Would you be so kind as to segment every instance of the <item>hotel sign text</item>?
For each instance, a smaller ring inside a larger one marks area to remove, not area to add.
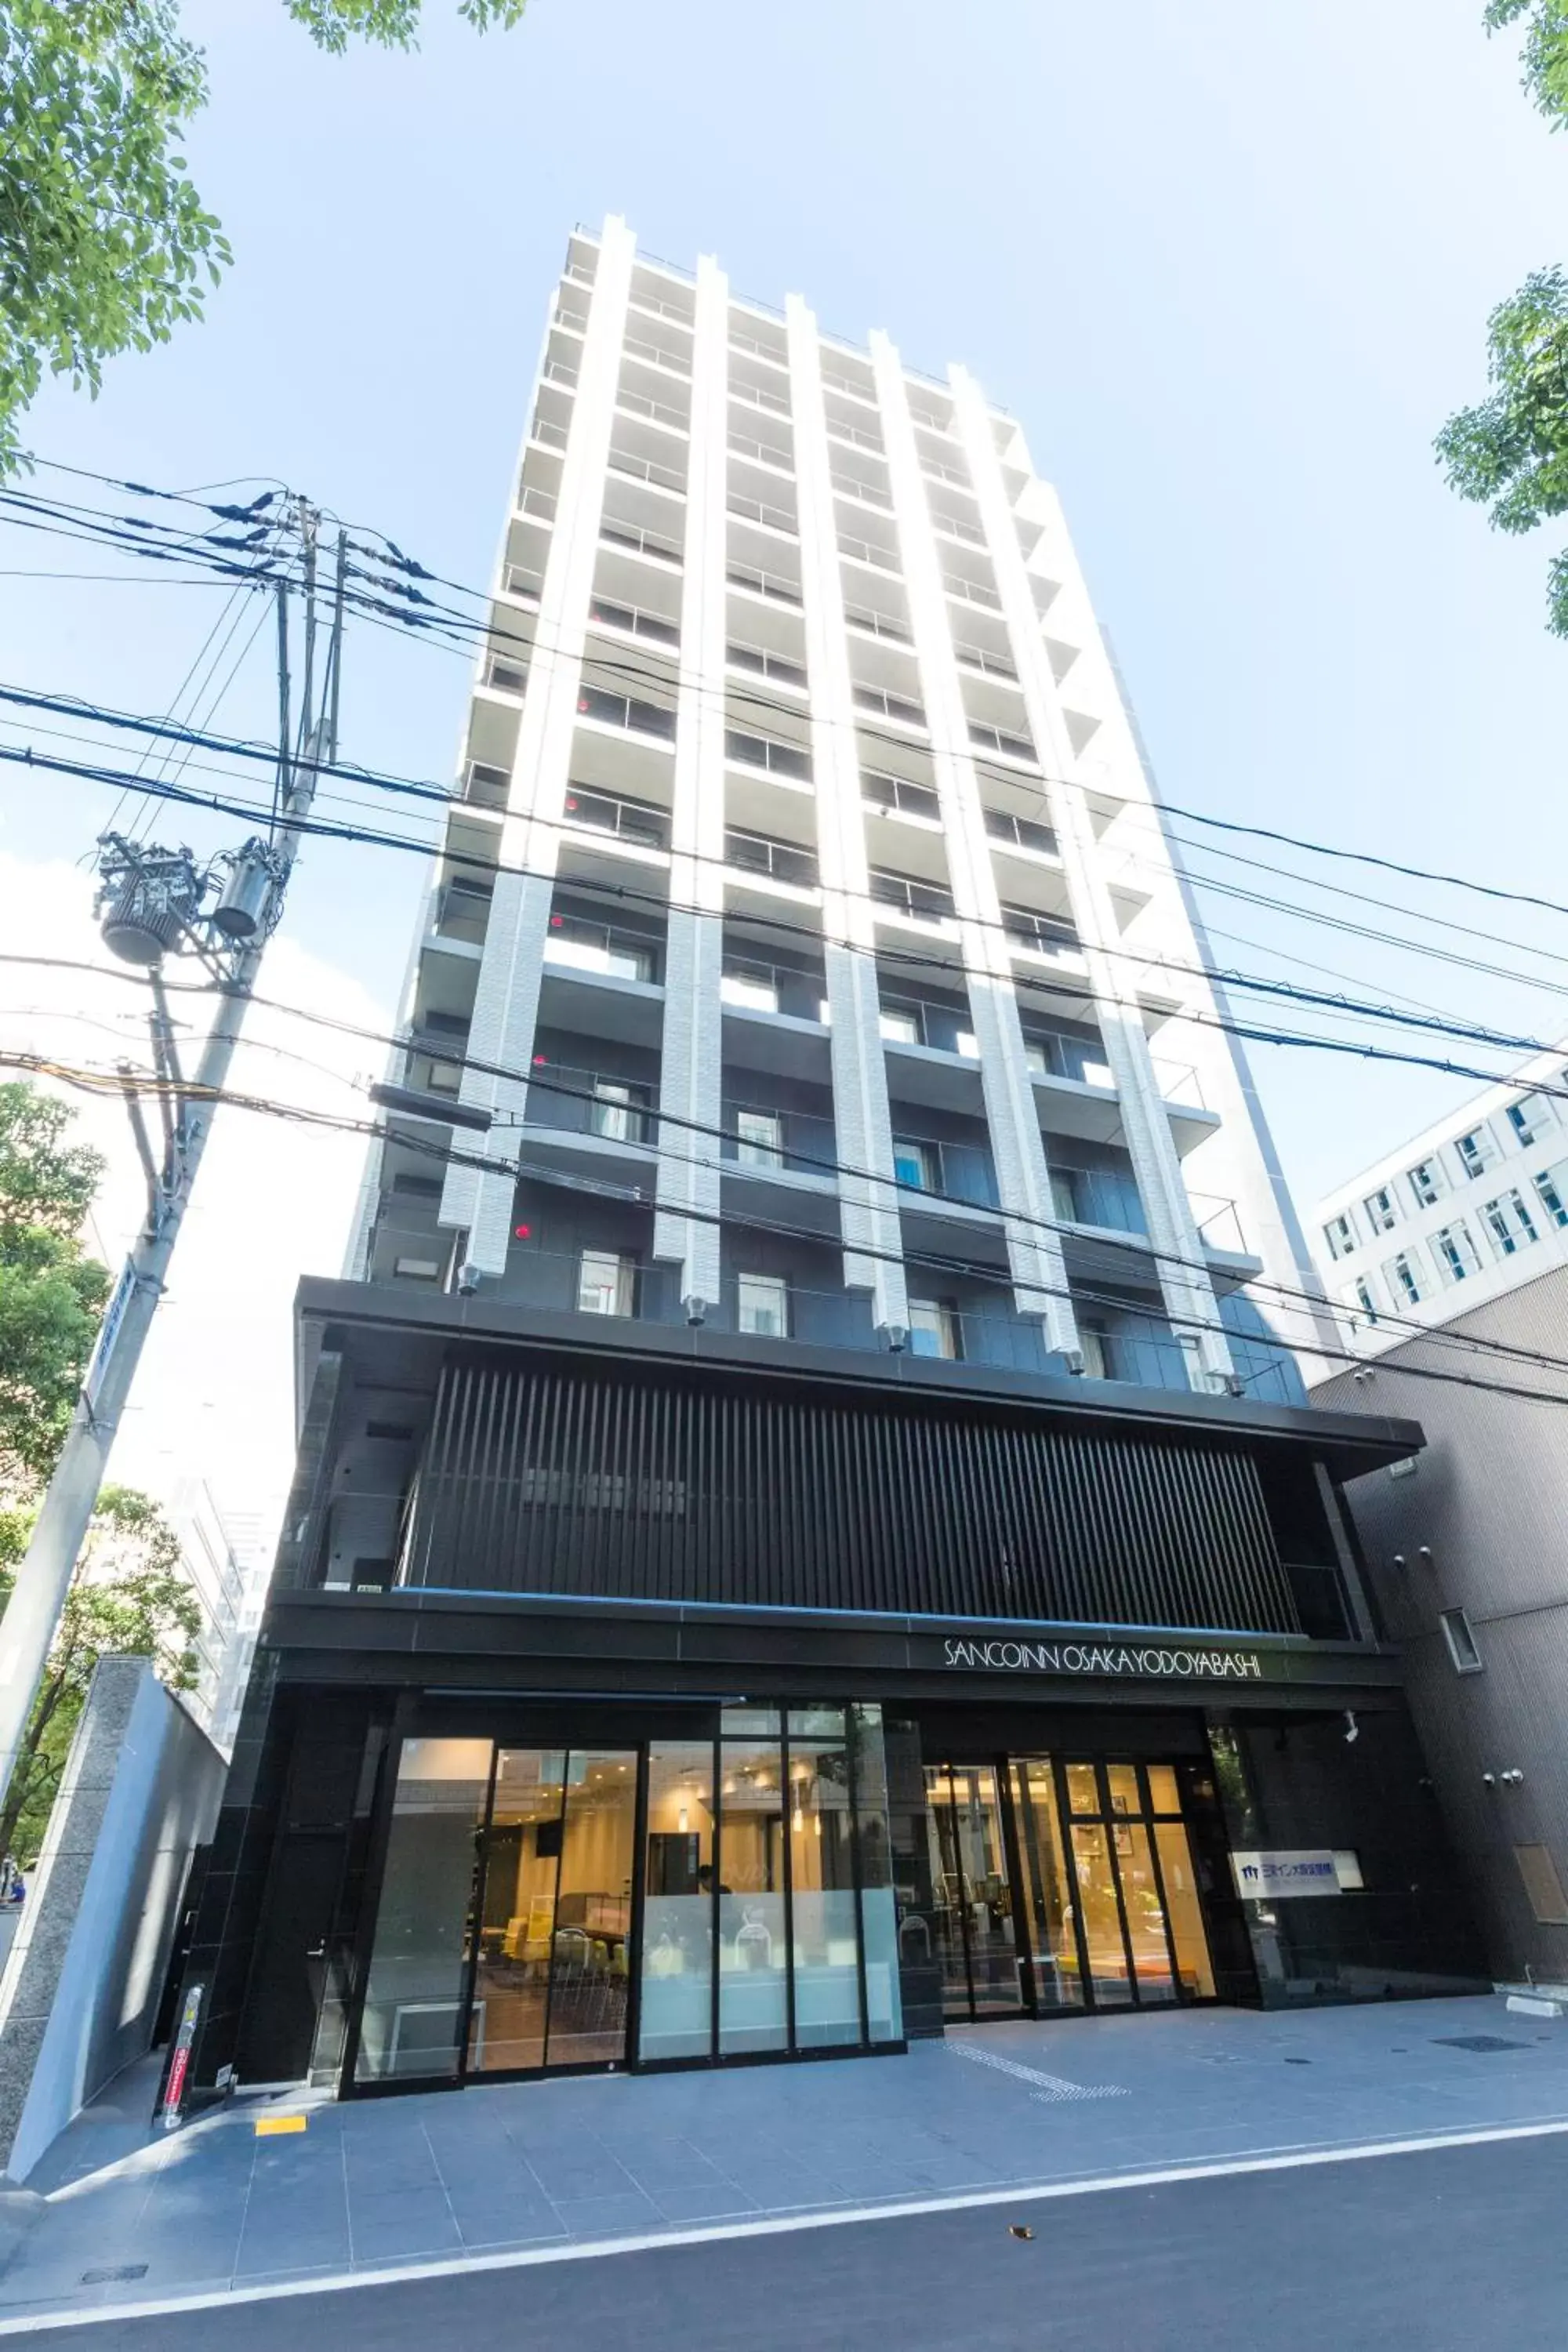
[[[1258,1653],[1182,1646],[994,1640],[946,1639],[942,1662],[949,1668],[1116,1677],[1157,1677],[1201,1681],[1263,1680],[1263,1663]]]

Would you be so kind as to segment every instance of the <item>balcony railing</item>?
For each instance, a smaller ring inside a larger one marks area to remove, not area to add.
[[[656,983],[660,977],[658,944],[646,935],[561,914],[551,915],[543,949],[544,961],[556,966],[605,976]]]
[[[724,737],[724,753],[727,760],[808,782],[813,774],[810,756],[803,748],[780,740],[727,729]]]
[[[460,879],[449,884],[438,894],[435,929],[439,936],[472,945],[483,945],[492,894],[489,887]]]
[[[943,574],[943,586],[947,596],[989,610],[1001,611],[1001,599],[995,591],[984,584],[955,576]]]
[[[983,548],[988,543],[983,529],[964,519],[933,509],[931,513],[932,523],[937,531],[964,543]]]
[[[881,811],[940,822],[941,803],[936,791],[881,771],[861,769],[860,775],[861,796],[865,803]]]
[[[601,520],[600,538],[604,541],[679,567],[683,562],[683,550],[679,542],[659,533],[633,524],[605,519]]]
[[[640,1145],[652,1141],[657,1124],[658,1091],[652,1085],[536,1057],[525,1100],[524,1124],[569,1133],[595,1135],[605,1141]]]
[[[685,477],[679,469],[643,457],[612,448],[606,460],[609,469],[664,489],[684,495],[686,488]]]
[[[648,418],[657,423],[684,432],[688,430],[688,419],[682,411],[642,393],[623,385],[617,390],[616,404],[618,408]]]
[[[989,837],[1034,853],[1054,856],[1058,854],[1058,837],[1048,825],[988,808],[984,812],[984,829]]]
[[[836,471],[830,471],[831,487],[838,494],[889,511],[892,510],[892,499],[877,484]]]
[[[770,1105],[738,1100],[725,1094],[721,1113],[725,1132],[720,1153],[725,1163],[762,1172],[776,1169],[797,1174],[830,1174],[837,1154],[834,1120]]]
[[[1079,951],[1081,943],[1071,921],[1005,903],[1000,909],[1005,934],[1015,945],[1030,951],[1055,957]]]
[[[1018,680],[1018,672],[1009,657],[966,641],[954,640],[954,656],[962,663],[980,670],[985,674],[1014,682]]]
[[[687,357],[675,350],[627,333],[624,340],[623,349],[626,355],[667,369],[684,377],[690,377],[690,363]]]
[[[613,694],[585,685],[578,691],[577,707],[578,714],[605,725],[672,741],[676,734],[676,714],[673,710],[638,699]]]
[[[956,912],[952,893],[946,887],[887,869],[871,868],[868,874],[868,892],[872,899],[913,920],[940,921],[952,919]]]
[[[543,380],[562,384],[574,390],[577,385],[579,371],[564,361],[552,358],[546,360],[542,371]]]
[[[847,624],[884,638],[906,645],[912,642],[911,632],[900,619],[847,601],[844,606]]]
[[[1062,1166],[1047,1162],[1055,1215],[1064,1222],[1140,1234],[1147,1232],[1146,1220],[1135,1180],[1116,1171]]]
[[[962,468],[949,465],[921,452],[921,469],[927,478],[952,485],[967,491],[971,487],[968,476]]]
[[[821,381],[825,389],[844,394],[872,407],[876,406],[875,391],[858,383],[849,378],[824,368],[821,373]]]
[[[491,808],[505,807],[510,789],[510,777],[507,770],[489,763],[468,761],[464,773],[461,797],[475,805]]]
[[[731,327],[729,335],[729,341],[731,347],[748,352],[781,369],[787,368],[787,359],[761,340],[742,329]]]
[[[665,812],[652,804],[618,795],[608,794],[571,783],[563,801],[564,821],[572,826],[614,836],[631,845],[664,850],[669,843],[669,820]]]
[[[749,461],[761,463],[788,474],[793,474],[793,455],[787,448],[780,448],[768,443],[731,431],[727,436],[727,446],[730,452]]]
[[[498,690],[520,696],[526,690],[527,670],[518,663],[492,655],[483,671],[483,681],[486,686]]]
[[[1207,1248],[1241,1255],[1250,1255],[1249,1247],[1236,1202],[1226,1198],[1193,1192],[1189,1198],[1198,1232]]]
[[[852,698],[857,708],[875,712],[901,724],[922,728],[927,725],[926,713],[920,704],[885,690],[855,683],[852,688]]]
[[[664,644],[679,646],[679,631],[678,625],[661,615],[595,597],[590,602],[589,617],[592,622]]]
[[[541,445],[563,450],[567,446],[569,435],[566,427],[537,413],[531,427],[531,438]]]
[[[504,572],[502,584],[504,593],[538,604],[542,593],[543,573],[530,567],[509,563]]]
[[[1007,758],[1036,764],[1038,757],[1031,740],[996,727],[971,719],[967,724],[971,744]]]
[[[795,518],[786,510],[768,501],[752,498],[740,492],[731,491],[727,499],[727,509],[732,515],[795,537],[798,535]]]
[[[803,599],[800,584],[761,568],[741,563],[731,563],[727,567],[726,579],[729,583],[787,604],[799,607]]]
[[[897,555],[855,535],[840,530],[838,536],[838,547],[841,554],[883,571],[897,573],[900,568]]]
[[[689,313],[679,306],[650,294],[635,290],[628,297],[629,307],[658,316],[668,318],[690,331],[694,322]]]
[[[823,1020],[826,982],[824,972],[727,956],[721,972],[721,995],[722,1003],[741,1010],[783,1014],[792,1018],[817,1022]]]
[[[743,641],[730,641],[726,646],[726,660],[731,667],[742,668],[802,688],[807,686],[807,673],[803,666],[767,648]]]
[[[555,496],[535,488],[523,487],[518,503],[521,511],[539,517],[542,520],[554,521],[557,510],[557,500]]]
[[[765,875],[769,878],[795,887],[814,887],[819,879],[816,853],[795,845],[738,828],[727,828],[724,836],[726,864],[740,870]]]
[[[987,1150],[950,1140],[895,1136],[893,1142],[894,1171],[900,1187],[908,1192],[938,1194],[973,1205],[994,1207],[1000,1203],[994,1170]]]
[[[731,399],[786,417],[792,413],[788,397],[770,390],[732,382],[728,385]]]
[[[830,437],[865,449],[879,456],[885,455],[885,448],[880,435],[829,415],[826,418],[826,428]]]

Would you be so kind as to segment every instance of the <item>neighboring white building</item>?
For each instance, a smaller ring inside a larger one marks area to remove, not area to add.
[[[1329,1296],[1347,1314],[1354,1349],[1369,1358],[1380,1355],[1424,1328],[1431,1328],[1500,1297],[1522,1283],[1568,1263],[1568,1099],[1564,1074],[1565,1042],[1373,1163],[1320,1201],[1313,1216],[1312,1246]]]
[[[779,311],[735,296],[711,259],[691,275],[647,257],[619,220],[574,235],[551,311],[493,588],[494,646],[479,661],[456,795],[414,960],[405,1015],[421,1040],[392,1077],[496,1113],[485,1150],[502,1172],[432,1168],[430,1123],[396,1113],[371,1164],[350,1274],[434,1288],[483,1286],[533,1303],[952,1356],[1284,1400],[1302,1392],[1243,1292],[1253,1278],[1311,1286],[1310,1265],[1223,1008],[1055,491],[1036,475],[1019,426],[958,366],[941,382],[909,368],[883,333],[861,348],[826,335],[798,297]],[[820,1232],[820,1247],[731,1237],[739,1218]],[[1260,1308],[1298,1344],[1325,1331],[1310,1307]],[[441,1058],[447,1051],[536,1076],[532,1086]]]

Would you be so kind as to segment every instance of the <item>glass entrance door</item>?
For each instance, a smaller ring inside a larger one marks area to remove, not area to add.
[[[1159,2005],[1214,1997],[1215,1981],[1176,1770],[1170,1765],[1015,1756],[993,1764],[946,1764],[926,1767],[933,1956],[941,1966],[943,2009],[951,2019]]]
[[[998,1770],[993,1764],[927,1767],[928,1828],[934,1902],[934,1945],[942,1969],[943,2003],[949,2013],[971,2017],[1018,2013],[1023,2005],[1014,1882]]]
[[[465,2068],[468,2074],[622,2064],[626,2052],[628,1966],[638,1759],[635,1749],[499,1749],[489,1821],[482,1839],[479,1926]]]

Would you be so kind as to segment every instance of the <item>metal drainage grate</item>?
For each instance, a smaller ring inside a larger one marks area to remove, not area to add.
[[[1449,2037],[1432,2037],[1436,2045],[1455,2047],[1483,2053],[1526,2049],[1532,2046],[1526,2042],[1484,2033]]]
[[[149,2265],[145,2263],[92,2269],[81,2274],[81,2284],[97,2284],[116,2283],[136,2279],[146,2275]]]

